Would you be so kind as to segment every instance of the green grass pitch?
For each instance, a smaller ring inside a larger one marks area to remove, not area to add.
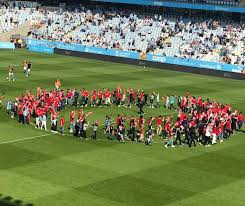
[[[241,133],[233,136],[230,140],[209,148],[202,147],[192,148],[187,147],[166,149],[159,140],[154,141],[151,147],[130,142],[123,144],[116,142],[108,142],[105,135],[100,131],[98,141],[82,141],[69,136],[62,136],[34,129],[32,126],[25,127],[5,114],[5,105],[0,111],[0,194],[11,197],[36,206],[127,206],[166,206],[205,206],[209,205],[226,206],[243,206],[245,201],[245,134]],[[183,95],[187,89],[194,95],[201,95],[205,98],[215,99],[224,103],[228,103],[245,113],[245,85],[242,81],[148,68],[84,59],[63,56],[34,53],[30,53],[25,50],[12,51],[0,50],[0,95],[13,98],[28,90],[35,91],[38,86],[48,89],[54,88],[54,80],[60,77],[63,88],[78,88],[97,89],[105,87],[114,88],[119,85],[126,87],[141,88],[148,91],[159,91],[162,95],[167,94]],[[102,124],[106,114],[136,114],[137,108],[86,108],[94,113],[89,119],[91,123],[97,118]],[[28,78],[23,75],[21,67],[15,65],[16,73],[16,82],[8,82],[6,79],[8,72],[7,68],[8,64],[19,65],[26,59],[31,60],[33,64],[32,75]],[[154,115],[167,113],[170,111],[162,109],[146,109],[146,115]]]

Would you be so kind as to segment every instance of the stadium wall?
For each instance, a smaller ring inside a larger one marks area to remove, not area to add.
[[[210,69],[201,69],[197,67],[193,67],[177,65],[165,63],[148,61],[146,60],[135,59],[120,57],[114,57],[106,55],[100,54],[89,53],[76,51],[67,50],[63,49],[55,48],[54,51],[55,54],[70,56],[85,58],[94,59],[104,61],[105,61],[128,64],[140,66],[150,67],[168,70],[175,71],[186,72],[205,75],[210,75],[220,77],[228,78],[232,79],[245,80],[244,76],[238,73],[222,71]]]
[[[245,8],[243,7],[235,6],[229,5],[231,6],[223,5],[201,4],[182,2],[165,1],[157,0],[93,0],[91,1],[100,2],[114,3],[127,4],[143,5],[148,6],[156,6],[174,8],[179,8],[197,10],[217,11],[228,12],[241,13],[245,13]]]
[[[28,49],[31,51],[50,53],[57,53],[59,54],[79,56],[82,57],[99,59],[100,60],[116,62],[155,67],[173,70],[203,74],[219,76],[230,78],[242,79],[241,72],[244,66],[237,65],[227,64],[215,62],[209,62],[200,60],[188,59],[173,57],[164,56],[152,54],[142,54],[135,51],[125,51],[112,49],[108,49],[89,46],[84,46],[80,44],[69,44],[61,42],[55,42],[43,40],[27,39],[26,41]]]

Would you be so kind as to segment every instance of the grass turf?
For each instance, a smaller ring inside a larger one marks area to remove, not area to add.
[[[135,206],[152,205],[156,206],[199,205],[244,205],[245,179],[245,155],[244,151],[245,143],[245,134],[241,133],[234,136],[230,140],[212,147],[183,148],[165,149],[159,141],[154,142],[153,146],[149,147],[142,144],[128,143],[123,144],[106,141],[106,137],[100,132],[98,141],[83,141],[67,136],[61,136],[43,132],[30,127],[26,127],[7,117],[3,107],[0,116],[0,193],[39,206],[69,206],[80,205]],[[105,87],[114,88],[118,85],[125,87],[141,88],[149,91],[159,91],[162,95],[167,94],[183,95],[187,89],[194,95],[201,95],[205,98],[213,98],[224,103],[230,103],[233,107],[245,112],[245,90],[243,81],[161,70],[92,60],[61,56],[30,53],[25,50],[19,50],[15,52],[0,50],[0,94],[4,93],[5,98],[18,96],[27,90],[35,91],[38,86],[48,89],[53,88],[55,79],[60,77],[63,88],[78,88],[97,89]],[[109,109],[105,108],[94,108],[85,110],[95,112],[88,121],[92,122],[98,118],[102,124],[106,114],[112,114],[123,113],[128,115],[136,113],[137,108],[129,109],[113,107]],[[21,67],[16,66],[16,82],[8,82],[6,79],[8,72],[7,68],[8,64],[19,65],[25,59],[30,59],[33,63],[31,77],[27,78],[23,75]],[[162,109],[146,109],[146,115],[156,115],[170,112]]]

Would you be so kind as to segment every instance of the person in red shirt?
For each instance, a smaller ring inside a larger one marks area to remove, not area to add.
[[[182,146],[181,133],[181,121],[179,117],[178,117],[176,122],[174,126],[175,130],[175,134],[176,138],[174,142],[174,144],[177,144],[178,141],[181,147]]]
[[[140,141],[144,141],[144,126],[145,120],[142,115],[141,115],[139,119],[138,120],[139,129],[140,133],[140,138],[139,139]]]
[[[238,123],[237,121],[237,123],[239,132],[240,132],[244,122],[244,117],[241,111],[237,116]]]
[[[96,99],[97,95],[96,90],[94,90],[92,91],[91,102],[91,106],[94,107],[96,106]]]
[[[103,92],[100,90],[98,93],[99,103],[98,101],[98,106],[100,106],[101,108],[102,104],[103,96]]]
[[[111,92],[108,90],[106,90],[105,93],[105,104],[107,105],[111,105]]]
[[[119,113],[116,119],[117,130],[119,130],[119,126],[121,125],[121,117]]]
[[[166,148],[168,148],[168,146],[173,147],[175,147],[173,143],[173,133],[170,122],[167,121],[164,127],[165,132],[167,137],[168,137],[168,141],[165,145]]]
[[[74,132],[75,124],[75,111],[71,111],[70,116],[70,132],[73,133]]]
[[[117,89],[116,94],[116,104],[119,108],[120,107],[121,101],[121,94],[120,89]]]
[[[88,100],[89,94],[88,90],[85,90],[84,93],[84,98],[85,96],[84,103],[85,105],[83,106],[87,107],[88,105]]]
[[[229,138],[232,133],[231,122],[231,120],[228,120],[226,123],[226,130],[227,138]]]
[[[21,102],[18,106],[18,115],[19,119],[18,122],[20,123],[24,123],[23,109],[23,106]]]
[[[64,132],[65,120],[63,116],[60,118],[60,132],[63,136],[64,134]]]
[[[148,121],[148,129],[151,130],[153,129],[153,122],[155,118],[152,116],[151,116]]]
[[[161,135],[162,129],[162,123],[164,120],[160,114],[157,120],[157,135]]]

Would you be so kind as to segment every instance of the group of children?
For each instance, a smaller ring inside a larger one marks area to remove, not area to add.
[[[65,91],[62,90],[63,95],[63,99],[66,105],[70,106],[79,107],[89,107],[115,106],[119,107],[123,106],[131,108],[134,105],[141,106],[147,106],[151,108],[157,108],[161,106],[160,101],[160,94],[153,91],[149,94],[143,90],[133,90],[132,88],[124,89],[123,90],[119,85],[116,89],[112,90],[105,88],[97,90],[92,90],[91,92],[84,88],[80,90],[74,89],[68,89]],[[173,95],[169,96],[162,97],[164,101],[163,107],[174,109],[174,105],[176,97]],[[55,87],[57,92],[62,84],[58,78],[55,82]]]
[[[114,90],[105,89],[101,90],[94,90],[90,93],[84,88],[79,92],[75,89],[63,91],[59,89],[60,79],[55,82],[56,89],[50,91],[37,88],[37,95],[28,92],[13,101],[7,100],[7,111],[12,117],[17,116],[20,123],[27,124],[31,123],[31,116],[35,119],[36,128],[47,130],[47,119],[51,120],[51,130],[57,133],[59,125],[61,135],[65,133],[65,121],[64,116],[60,116],[60,112],[70,105],[75,108],[79,105],[82,107],[92,106],[113,105],[130,107],[141,104],[151,107],[159,107],[163,105],[165,108],[178,110],[177,120],[174,120],[173,116],[144,117],[142,114],[137,117],[133,115],[128,118],[126,115],[118,115],[115,123],[112,116],[106,116],[104,127],[104,133],[108,134],[108,139],[118,139],[121,143],[128,139],[139,142],[144,142],[148,145],[151,145],[153,138],[155,134],[164,138],[166,142],[165,147],[173,147],[177,144],[182,146],[184,142],[190,146],[196,146],[196,142],[205,146],[209,146],[218,142],[223,142],[223,138],[229,138],[236,130],[240,131],[244,121],[244,115],[240,112],[231,110],[231,106],[227,104],[223,105],[214,100],[203,100],[202,96],[194,97],[188,92],[183,96],[165,96],[163,104],[160,103],[160,95],[154,92],[150,94],[148,100],[148,94],[142,90],[124,89],[118,87]],[[93,113],[91,112],[85,114],[81,108],[78,112],[71,110],[70,117],[69,131],[75,136],[87,139],[87,131],[89,127],[88,117]],[[97,120],[92,125],[93,134],[92,137],[96,140],[99,123]],[[156,96],[156,100],[154,102],[154,96]],[[177,97],[177,103],[174,102]]]

